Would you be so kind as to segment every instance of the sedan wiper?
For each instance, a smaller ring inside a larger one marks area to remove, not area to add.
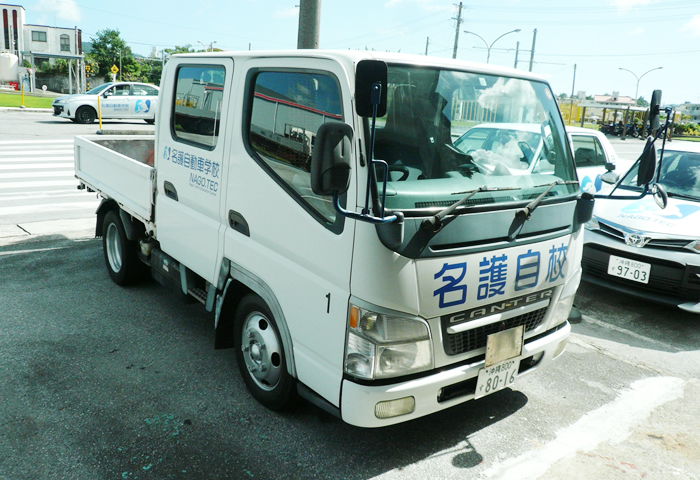
[[[438,231],[442,226],[442,222],[445,217],[453,213],[461,205],[478,193],[485,192],[512,190],[520,190],[520,187],[492,187],[490,188],[485,185],[473,190],[452,193],[452,195],[466,195],[459,200],[437,213],[433,217],[427,218],[421,224],[422,228],[429,230]]]
[[[697,196],[690,195],[672,192],[667,191],[667,195],[670,197],[674,197],[686,199],[696,201],[700,200],[700,198]]]
[[[548,187],[544,192],[531,202],[525,207],[517,210],[515,214],[515,219],[521,219],[528,220],[533,212],[538,206],[542,200],[555,186],[563,185],[576,184],[580,183],[577,181],[565,181],[560,180],[547,184],[539,185],[532,188]]]

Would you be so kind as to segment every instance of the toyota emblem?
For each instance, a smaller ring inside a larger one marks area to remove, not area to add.
[[[641,247],[645,246],[650,239],[649,237],[644,237],[637,234],[625,234],[625,243],[629,246],[637,247]]]

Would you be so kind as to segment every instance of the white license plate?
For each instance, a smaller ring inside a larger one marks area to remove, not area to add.
[[[642,283],[647,284],[649,280],[651,264],[646,263],[611,255],[609,260],[608,271],[609,275],[615,276]]]
[[[491,366],[484,368],[479,371],[475,395],[475,399],[482,397],[503,389],[513,384],[517,376],[520,360],[518,359],[510,359]]]

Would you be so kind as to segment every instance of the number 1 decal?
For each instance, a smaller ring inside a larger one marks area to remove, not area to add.
[[[330,309],[331,293],[329,293],[326,295],[327,301],[327,313],[330,313]]]

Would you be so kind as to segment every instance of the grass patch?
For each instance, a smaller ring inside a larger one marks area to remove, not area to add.
[[[24,106],[28,108],[50,108],[55,97],[39,96],[29,95],[25,93],[24,98]],[[22,96],[21,93],[0,93],[0,107],[21,107]]]

